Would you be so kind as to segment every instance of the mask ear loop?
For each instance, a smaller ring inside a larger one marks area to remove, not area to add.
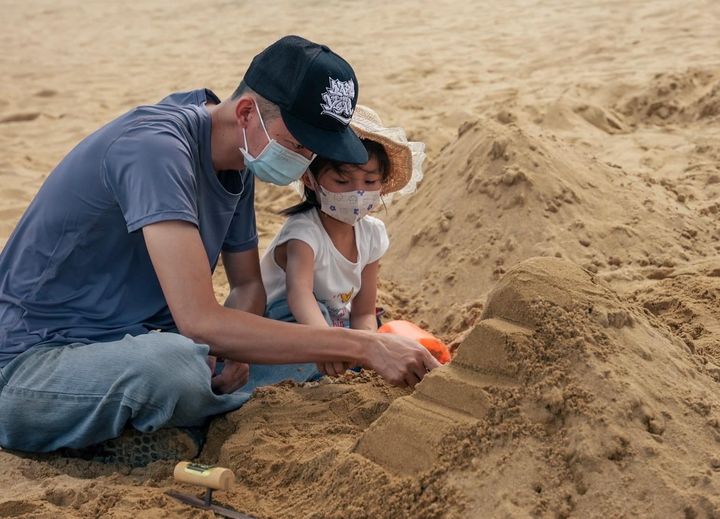
[[[385,201],[384,197],[381,194],[380,199],[381,201],[386,214],[387,216],[388,212],[388,209],[386,204]]]
[[[311,170],[307,169],[307,173],[310,186],[305,186],[304,193],[304,200],[307,201],[307,190],[310,189],[312,190],[315,196],[316,207],[320,210],[322,208],[322,204],[320,192],[320,187]]]
[[[268,146],[275,140],[270,137],[269,133],[268,133],[261,113],[258,104],[255,100],[255,107],[258,114],[261,125],[268,140]],[[317,157],[317,154],[313,153],[312,152],[312,156],[308,159],[308,164]],[[300,155],[299,153],[293,152],[296,155]],[[246,146],[247,148],[247,143]]]
[[[259,107],[256,101],[254,103],[256,110],[257,114],[258,114],[261,125],[268,139],[268,142],[272,140],[269,135],[264,124],[263,118],[260,112]]]
[[[317,194],[319,193],[320,187],[319,183],[316,180],[312,172],[309,169],[307,170],[309,182],[311,186],[310,186],[315,192]]]
[[[250,154],[248,144],[246,135],[246,131],[244,127],[243,126],[242,131],[244,140],[244,144],[243,148],[242,148],[245,153],[251,157],[253,156]]]
[[[269,135],[266,128],[261,114],[257,103],[254,99],[254,105],[256,109],[261,125],[268,140],[268,143],[256,157],[250,154],[246,135],[246,131],[244,127],[242,129],[243,133],[243,137],[245,141],[245,147],[244,152],[252,158],[253,160],[261,156],[266,149],[270,146],[273,140]]]
[[[380,199],[381,201],[386,214],[387,216],[388,212],[388,208],[385,201],[384,195],[388,195],[382,193],[382,189],[381,187],[381,192]]]
[[[271,140],[269,135],[265,127],[264,122],[257,103],[255,100],[253,100],[261,125],[267,137],[269,142]],[[243,126],[242,130],[244,141],[244,152],[252,158],[256,158],[251,155],[249,151],[249,147],[246,135],[246,130]]]

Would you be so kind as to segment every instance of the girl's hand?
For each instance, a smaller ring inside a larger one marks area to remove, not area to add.
[[[210,369],[211,377],[214,376],[215,371],[217,363],[217,357],[213,355],[208,355],[206,361]]]
[[[212,377],[211,382],[211,386],[214,392],[221,394],[229,394],[239,389],[247,383],[249,378],[249,365],[231,360],[225,359],[223,369],[221,373]]]
[[[317,363],[316,366],[318,370],[325,375],[332,376],[339,376],[349,369],[353,367],[352,364],[343,362],[324,362],[322,363]]]

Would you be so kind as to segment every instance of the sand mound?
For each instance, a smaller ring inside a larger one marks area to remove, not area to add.
[[[681,74],[662,75],[645,84],[600,87],[578,86],[554,102],[517,106],[498,106],[460,128],[456,139],[444,148],[428,169],[423,186],[412,198],[398,202],[388,220],[392,243],[383,275],[392,283],[387,290],[398,293],[397,284],[406,291],[398,301],[405,312],[449,338],[469,327],[468,312],[482,303],[485,294],[508,268],[520,261],[536,255],[566,258],[589,270],[618,279],[661,278],[674,267],[717,253],[720,171],[713,157],[720,157],[720,148],[707,130],[709,107],[718,101],[720,74],[710,71],[691,71]],[[630,99],[671,99],[688,107],[666,123],[686,124],[668,136],[660,138],[647,117],[628,112]],[[677,147],[692,149],[689,162],[677,162]],[[668,169],[666,177],[657,176],[657,169]],[[704,138],[693,125],[703,125]]]
[[[299,387],[291,384],[261,389],[254,399],[239,410],[214,423],[210,436],[212,441],[203,454],[203,459],[232,468],[243,485],[225,500],[237,508],[261,517],[286,518],[304,518],[437,517],[448,507],[449,490],[437,485],[428,490],[415,479],[399,478],[352,451],[356,439],[387,407],[394,398],[407,394],[407,390],[393,389],[367,373],[357,377],[349,377],[344,381]]]
[[[591,274],[565,261],[537,258],[522,263],[508,273],[491,293],[481,322],[458,349],[456,360],[427,377],[412,396],[396,400],[359,440],[357,450],[395,473],[416,474],[425,471],[445,472],[443,481],[461,495],[466,506],[462,517],[521,517],[537,515],[591,517],[637,515],[657,517],[684,516],[713,516],[720,512],[714,473],[720,466],[714,447],[718,435],[718,396],[710,391],[716,382],[697,371],[698,364],[683,342],[651,325],[643,309],[628,305]]]
[[[399,208],[400,216],[389,221],[393,245],[388,259],[387,278],[413,288],[418,300],[418,313],[431,327],[449,332],[458,331],[461,309],[454,305],[477,301],[508,268],[519,261],[538,254],[566,258],[595,271],[612,266],[630,265],[652,267],[674,266],[679,258],[685,258],[697,248],[695,237],[706,232],[705,224],[677,212],[670,197],[659,197],[643,182],[631,178],[623,172],[574,151],[560,141],[533,129],[483,118],[462,128],[456,142],[448,146],[429,170],[423,189]]]
[[[626,96],[617,102],[616,109],[635,124],[646,124],[665,125],[670,123],[689,122],[704,120],[708,123],[716,122],[720,116],[720,74],[698,69],[682,73],[663,73],[655,75],[647,90]]]
[[[700,357],[715,379],[720,381],[720,306],[720,259],[715,258],[683,269],[674,269],[658,282],[636,290],[632,294],[632,298],[657,317],[685,342],[690,349]]]

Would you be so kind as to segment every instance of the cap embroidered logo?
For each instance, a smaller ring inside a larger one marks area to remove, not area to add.
[[[349,123],[353,114],[353,100],[355,97],[355,90],[353,80],[343,81],[334,79],[329,77],[330,86],[320,95],[323,101],[320,105],[322,109],[321,114],[330,116],[345,124]]]

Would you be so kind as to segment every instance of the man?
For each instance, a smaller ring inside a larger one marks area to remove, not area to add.
[[[374,370],[390,383],[413,385],[438,364],[422,346],[401,337],[340,329],[323,330],[264,319],[265,293],[260,279],[254,209],[254,179],[284,185],[300,177],[316,154],[349,163],[364,163],[368,158],[360,141],[347,126],[357,101],[358,84],[351,66],[328,48],[296,36],[284,37],[255,57],[233,97],[222,102],[208,89],[170,96],[156,105],[138,107],[93,133],[72,150],[49,176],[15,229],[0,257],[0,446],[28,451],[80,448],[119,436],[127,424],[144,433],[173,426],[201,426],[211,416],[238,408],[249,396],[235,391],[247,381],[247,363],[335,362],[338,366],[361,365]],[[211,274],[221,253],[232,290],[224,307],[214,297]],[[207,353],[226,359],[223,372],[211,378]]]

